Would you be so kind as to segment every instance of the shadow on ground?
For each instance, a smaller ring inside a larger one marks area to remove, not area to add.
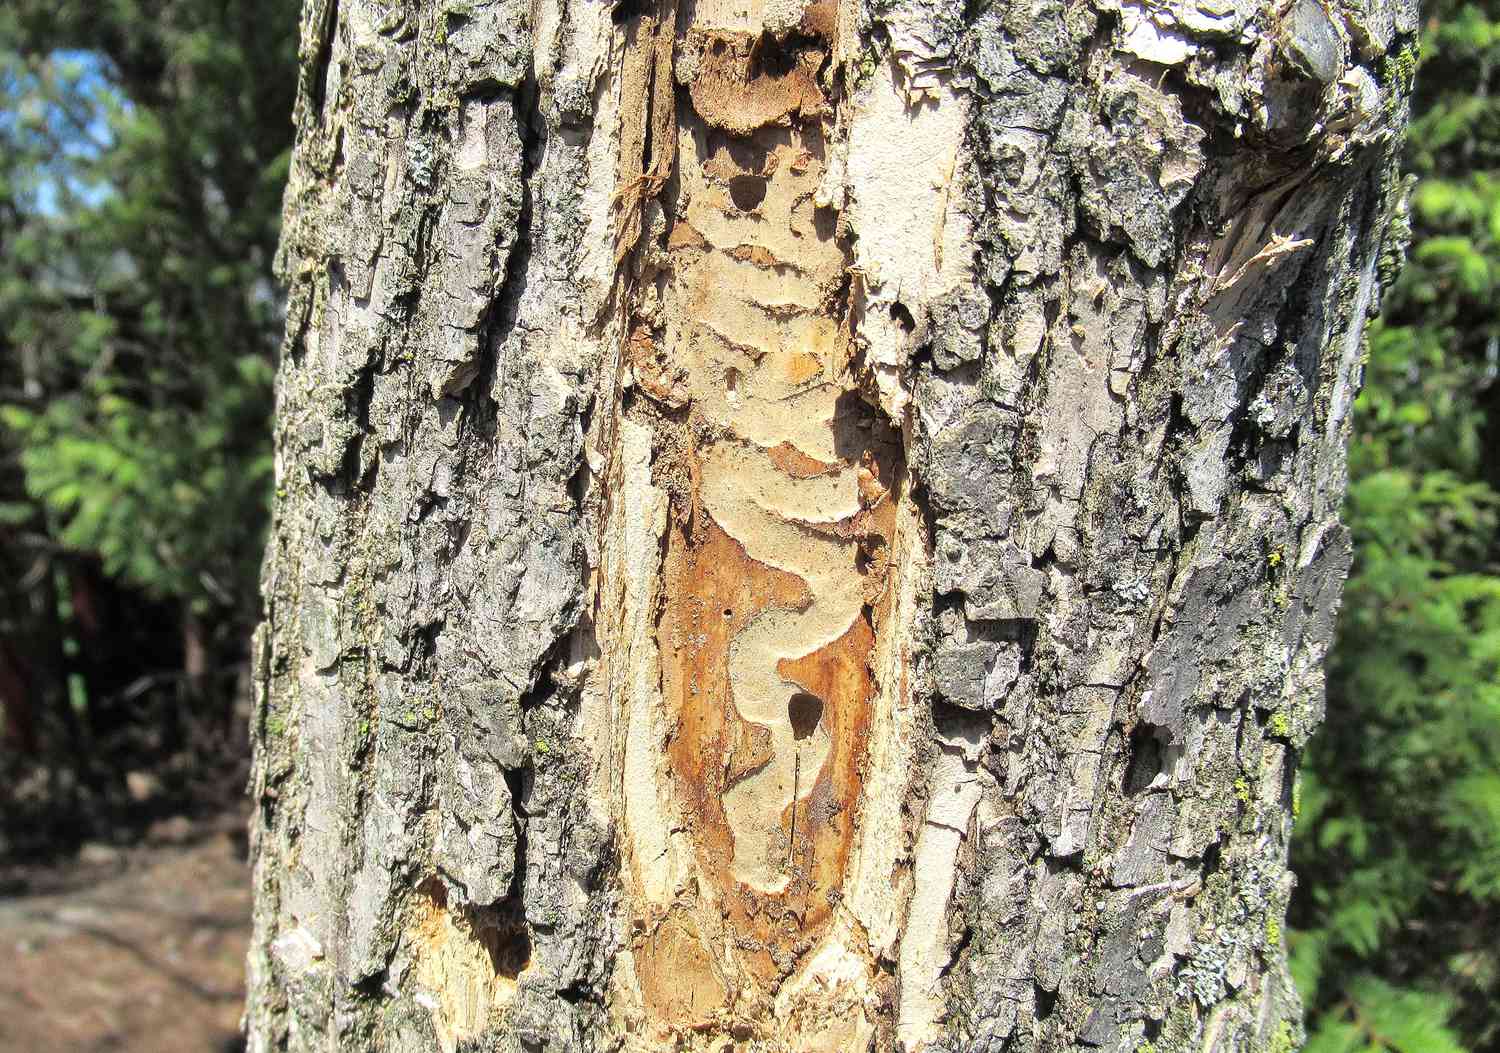
[[[87,846],[76,862],[35,875],[30,887],[47,891],[0,898],[0,955],[12,965],[0,971],[0,1053],[52,1050],[70,1053],[236,1053],[244,1048],[237,1029],[243,998],[244,955],[249,932],[250,886],[238,816],[182,829],[174,844],[150,844],[124,851]]]

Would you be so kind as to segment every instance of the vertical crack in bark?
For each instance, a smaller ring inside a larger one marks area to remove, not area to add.
[[[304,89],[310,115],[320,123],[327,95],[328,83],[338,24],[339,0],[324,0],[306,22],[313,39],[303,43],[304,52],[315,50],[315,57],[310,65],[305,66],[307,80]]]
[[[537,170],[545,144],[546,126],[539,109],[539,89],[535,80],[529,76],[512,94],[513,115],[520,138],[521,184],[521,201],[514,242],[505,262],[503,283],[496,292],[497,319],[490,349],[500,347],[510,336],[518,320],[521,302],[526,289],[533,249],[533,227],[537,193]]]

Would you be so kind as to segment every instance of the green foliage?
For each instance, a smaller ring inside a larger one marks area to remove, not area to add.
[[[237,379],[205,393],[202,405],[194,409],[171,405],[152,407],[113,393],[108,378],[95,379],[73,397],[56,399],[39,412],[11,405],[0,411],[0,422],[20,438],[27,490],[45,505],[55,538],[73,550],[97,554],[108,574],[160,595],[229,602],[253,580],[259,539],[259,508],[268,493],[271,463],[265,451],[233,446],[228,440],[237,433],[249,437],[264,423],[270,368],[264,357],[247,355],[229,364],[240,368]]]
[[[1325,1019],[1303,1047],[1304,1053],[1363,1053],[1367,1051],[1390,1050],[1400,1053],[1464,1053],[1464,1048],[1445,1022],[1451,1010],[1448,1000],[1441,997],[1398,988],[1366,975],[1352,982],[1342,1003]]]
[[[1500,61],[1500,22],[1481,5],[1442,0],[1429,8],[1407,161],[1417,180],[1411,201],[1412,258],[1386,298],[1384,317],[1370,328],[1366,388],[1358,401],[1346,516],[1356,539],[1356,556],[1329,670],[1328,725],[1309,750],[1294,861],[1303,885],[1292,911],[1291,966],[1309,1009],[1307,1050],[1429,1053],[1496,1048],[1497,951],[1500,947],[1500,505],[1495,378],[1500,322],[1500,105],[1482,85]]]
[[[164,5],[147,0],[47,3],[23,0],[0,11],[0,112],[0,211],[0,338],[12,359],[0,381],[0,447],[18,462],[29,503],[5,494],[0,516],[20,523],[39,507],[46,534],[64,550],[100,560],[107,574],[156,598],[176,599],[200,613],[232,614],[238,632],[254,607],[254,583],[270,488],[269,422],[274,353],[282,321],[270,272],[288,152],[297,18],[293,0],[229,4],[198,0]]]
[[[0,681],[0,800],[0,856],[11,858],[71,851],[79,838],[118,836],[120,826],[158,814],[214,807],[244,785],[243,723],[236,710],[257,603],[256,581],[271,487],[270,429],[273,363],[282,325],[280,295],[271,279],[296,80],[297,0],[9,0],[0,6]],[[157,775],[158,798],[144,804],[131,795],[125,773],[144,768]]]

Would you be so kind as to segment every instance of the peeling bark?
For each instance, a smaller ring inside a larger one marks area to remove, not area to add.
[[[1363,320],[1376,304],[1417,16],[1407,0],[936,5],[924,0],[598,4],[308,2],[282,258],[290,311],[278,389],[277,502],[257,645],[255,916],[247,1022],[251,1050],[1291,1050],[1301,1031],[1279,934],[1292,879],[1285,866],[1299,751],[1321,716],[1321,666],[1349,553],[1338,511]]]

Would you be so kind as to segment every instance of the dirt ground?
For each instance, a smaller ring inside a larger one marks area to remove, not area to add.
[[[27,893],[0,899],[0,1019],[0,1053],[55,1051],[63,1053],[226,1053],[243,1048],[238,1032],[251,895],[238,817],[207,824],[168,826],[139,847],[122,851],[102,845],[85,846],[75,863],[28,876]]]

